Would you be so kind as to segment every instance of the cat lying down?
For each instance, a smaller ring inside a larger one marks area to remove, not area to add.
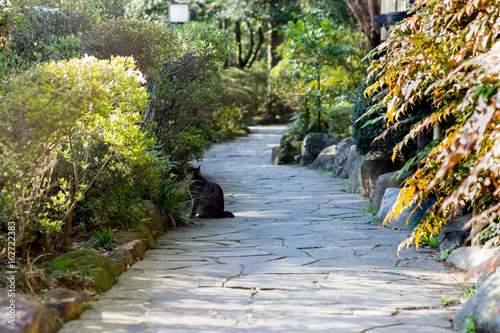
[[[201,165],[197,168],[190,168],[186,170],[188,178],[192,180],[192,184],[189,187],[189,191],[193,201],[193,205],[191,213],[191,216],[196,216],[197,213],[199,218],[232,218],[235,216],[230,212],[224,210],[224,197],[222,189],[218,184],[209,181],[202,177],[201,170],[200,171]]]

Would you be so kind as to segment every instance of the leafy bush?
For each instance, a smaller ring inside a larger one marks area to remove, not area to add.
[[[329,133],[334,135],[342,139],[350,135],[351,133],[351,115],[353,107],[353,103],[344,100],[328,108],[326,112],[326,117],[329,122]]]
[[[136,61],[138,67],[148,80],[155,80],[165,62],[179,56],[179,41],[172,30],[158,25],[152,22],[134,20],[116,19],[111,19],[100,24],[82,35],[83,51],[100,59],[109,59],[113,56],[133,56]]]
[[[249,118],[255,115],[257,111],[262,110],[265,106],[267,95],[267,88],[268,72],[260,66],[254,66],[249,69],[241,69],[234,67],[224,70],[222,74],[222,78],[228,84],[228,91],[224,98],[224,105],[229,106],[235,105],[245,110],[249,114],[244,117]]]
[[[11,10],[13,14],[5,18],[7,21],[4,26],[8,27],[9,43],[8,54],[0,59],[0,80],[11,74],[20,72],[38,63],[46,61],[68,59],[83,55],[81,48],[80,35],[97,24],[103,19],[123,15],[123,0],[73,0],[69,1],[57,0],[46,0],[42,1],[28,0],[22,0],[17,2]]]
[[[382,138],[379,138],[387,128],[383,120],[386,109],[375,102],[373,96],[367,96],[365,93],[366,88],[372,85],[376,81],[373,76],[367,83],[363,83],[357,88],[356,97],[353,108],[351,120],[353,135],[353,140],[359,153],[364,155],[370,152],[381,152],[385,154],[390,155],[398,142],[409,132],[409,128],[405,127],[392,131]]]
[[[499,84],[500,43],[490,37],[500,34],[500,27],[488,24],[500,16],[500,4],[496,2],[458,1],[428,1],[420,14],[413,16],[395,28],[386,42],[378,47],[374,52],[386,54],[373,64],[373,70],[381,73],[380,78],[368,89],[373,91],[382,87],[386,90],[379,98],[387,107],[385,120],[391,128],[410,121],[412,129],[394,150],[394,156],[411,140],[431,126],[442,125],[445,120],[452,120],[450,125],[422,158],[420,169],[406,182],[395,207],[407,207],[416,202],[421,202],[432,196],[437,198],[436,203],[410,237],[400,245],[399,251],[405,246],[419,245],[428,233],[437,234],[448,219],[462,209],[472,209],[476,215],[470,220],[472,244],[498,245],[500,234],[499,222],[500,206],[498,141],[500,137],[498,126],[500,116],[498,101],[500,97]],[[425,114],[422,120],[414,120],[409,112],[414,104],[425,103],[432,100],[436,108],[432,113]],[[401,212],[399,208],[389,215],[386,222]]]
[[[163,154],[183,164],[192,159],[200,159],[203,153],[210,145],[214,136],[211,126],[218,109],[222,104],[221,97],[226,90],[220,75],[221,68],[230,52],[231,46],[229,35],[224,31],[213,28],[206,24],[198,23],[185,24],[181,26],[165,26],[143,21],[114,20],[101,24],[82,37],[86,50],[97,57],[108,58],[113,55],[133,56],[137,59],[139,68],[145,73],[148,80],[148,87],[153,97],[149,105],[146,122],[162,144],[160,148]]]
[[[128,168],[132,165],[140,165],[142,173],[152,168],[156,162],[154,156],[144,151],[154,143],[139,129],[140,113],[146,106],[147,96],[144,88],[139,87],[140,73],[134,70],[134,64],[131,59],[115,58],[108,61],[99,61],[91,57],[86,58],[43,64],[12,78],[0,93],[6,97],[0,100],[0,152],[1,229],[3,236],[8,228],[8,222],[14,222],[17,233],[16,246],[26,242],[37,242],[42,249],[49,250],[58,244],[51,243],[55,236],[63,236],[63,247],[67,248],[70,243],[74,209],[94,187],[100,176],[108,172],[113,173],[121,168]],[[97,149],[101,151],[102,155],[91,155],[84,150]],[[7,251],[4,247],[0,257],[4,257]]]

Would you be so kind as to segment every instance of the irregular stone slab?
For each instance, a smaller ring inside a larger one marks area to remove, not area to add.
[[[227,197],[227,209],[235,212],[235,219],[204,219],[201,227],[176,228],[157,239],[157,244],[143,259],[121,275],[115,285],[101,296],[81,317],[63,326],[61,333],[90,332],[172,332],[263,333],[278,332],[331,333],[332,329],[341,332],[419,332],[451,330],[450,317],[435,315],[438,310],[453,315],[458,308],[442,305],[440,300],[450,295],[457,299],[464,294],[454,279],[462,282],[463,274],[434,259],[437,252],[423,248],[419,251],[405,251],[397,257],[396,249],[401,239],[407,237],[408,231],[371,225],[363,214],[368,202],[359,195],[345,190],[344,180],[334,178],[328,173],[288,165],[276,166],[269,162],[271,148],[279,143],[282,127],[256,127],[251,136],[216,145],[206,155],[203,165],[206,175],[223,186]]]

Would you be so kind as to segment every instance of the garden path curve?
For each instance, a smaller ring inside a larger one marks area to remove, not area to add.
[[[205,177],[220,184],[226,193],[226,208],[237,216],[232,219],[204,219],[202,227],[177,228],[158,238],[156,246],[147,252],[146,257],[120,276],[118,282],[76,320],[66,323],[60,333],[119,332],[335,332],[450,332],[456,306],[446,307],[439,301],[450,296],[457,299],[462,293],[455,279],[461,280],[463,275],[435,260],[428,251],[406,251],[398,257],[395,250],[406,232],[370,224],[364,211],[368,203],[360,195],[344,192],[343,180],[332,178],[329,173],[293,166],[274,166],[270,164],[271,150],[279,141],[283,126],[251,127],[252,135],[214,146],[206,155],[201,168]]]

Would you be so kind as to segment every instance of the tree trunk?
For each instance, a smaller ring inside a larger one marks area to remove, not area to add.
[[[239,20],[234,23],[234,28],[235,38],[238,45],[237,54],[238,66],[241,68],[245,68],[249,62],[249,61],[253,54],[254,50],[254,39],[253,30],[250,21],[245,21],[249,31],[249,36],[250,44],[245,56],[243,50],[241,34],[241,24]]]
[[[270,70],[277,65],[281,58],[277,53],[276,50],[278,45],[279,46],[283,41],[283,35],[279,34],[279,28],[273,25],[272,21],[268,26],[270,30],[269,32],[268,49],[268,70]]]
[[[370,48],[373,49],[380,44],[380,27],[375,23],[374,18],[375,16],[380,15],[380,5],[379,0],[345,0],[346,3],[355,16],[358,22],[360,30],[364,33],[368,41]]]
[[[268,55],[268,70],[270,70],[278,64],[281,59],[276,50],[278,46],[282,43],[283,39],[283,35],[280,35],[277,27],[276,27],[270,22],[268,26],[270,30],[268,34],[268,49],[267,47]],[[271,108],[272,103],[274,96],[273,98],[272,88],[268,84],[267,109],[269,113]]]

